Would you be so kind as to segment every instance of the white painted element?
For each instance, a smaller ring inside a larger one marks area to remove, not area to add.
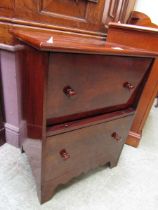
[[[17,127],[11,124],[7,123],[4,124],[6,125],[4,125],[6,129],[12,130],[13,131],[17,133],[19,133],[22,128],[26,125],[26,121],[22,120],[21,121],[19,127]]]
[[[3,50],[10,51],[11,52],[15,52],[19,50],[23,50],[25,48],[24,45],[19,45],[21,44],[15,45],[11,46],[13,45],[9,45],[1,43],[0,44],[0,49]]]
[[[22,50],[21,45],[16,47],[5,45],[5,46],[0,45],[0,67],[2,79],[4,106],[6,125],[5,123],[6,142],[13,145],[17,147],[19,147],[23,141],[25,137],[26,131],[26,126],[24,122],[23,124],[21,109],[22,111],[21,104],[21,97],[20,76],[20,64],[19,62],[17,53],[13,52],[16,50]]]
[[[133,10],[139,11],[144,13],[150,17],[153,23],[158,24],[158,0],[137,0],[136,2],[135,9]]]
[[[119,50],[125,50],[123,48],[119,47],[112,47],[112,49]]]
[[[19,133],[20,129],[21,128],[11,125],[13,124],[5,123],[5,128],[13,131],[17,133]]]
[[[27,132],[26,127],[26,123],[25,121],[21,121],[20,125],[18,126],[20,127],[13,126],[12,124],[6,123],[5,124],[5,134],[7,143],[8,143],[15,146],[16,147],[21,147],[21,146],[25,139],[27,135],[26,134]]]
[[[54,40],[53,41],[53,37],[50,37],[47,41],[47,43],[52,44],[53,44]]]

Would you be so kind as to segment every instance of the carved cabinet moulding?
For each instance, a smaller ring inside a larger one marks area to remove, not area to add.
[[[108,28],[109,21],[110,22],[118,22],[125,23],[129,15],[130,9],[131,8],[133,8],[134,4],[134,2],[130,2],[129,0],[106,0],[104,12],[103,16],[102,21],[105,25],[106,28]]]
[[[126,12],[129,2],[129,0],[120,0],[122,1],[116,0],[112,0],[110,1],[109,10],[109,16],[112,20],[121,21],[123,20],[126,14]]]
[[[119,2],[119,0],[111,0],[110,3],[109,12],[109,16],[114,19],[116,15]]]
[[[121,6],[121,11],[119,16],[119,20],[122,21],[125,19],[127,9],[129,4],[129,0],[123,0]]]

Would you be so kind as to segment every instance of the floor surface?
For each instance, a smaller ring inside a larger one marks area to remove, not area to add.
[[[157,210],[158,208],[158,110],[153,107],[151,111],[143,133],[143,137],[140,146],[136,149],[126,145],[123,150],[118,166],[112,169],[103,167],[78,178],[61,190],[57,192],[53,198],[48,202],[42,205],[39,204],[36,193],[36,189],[33,177],[25,154],[21,154],[19,149],[17,149],[7,144],[0,147],[0,210]]]

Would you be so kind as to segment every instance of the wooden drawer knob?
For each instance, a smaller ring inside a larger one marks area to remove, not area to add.
[[[62,149],[60,152],[61,157],[65,160],[69,159],[70,157],[70,156],[65,149]]]
[[[130,90],[134,89],[134,87],[131,83],[127,82],[126,81],[123,85],[124,87]]]
[[[69,97],[71,97],[75,95],[76,95],[76,93],[70,86],[66,86],[63,90],[63,91],[65,94],[66,95]]]
[[[117,142],[121,140],[121,136],[118,136],[120,135],[116,132],[113,132],[111,136],[117,141]]]

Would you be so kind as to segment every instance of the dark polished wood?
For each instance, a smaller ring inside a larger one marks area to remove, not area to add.
[[[128,115],[124,118],[121,118],[111,121],[93,126],[88,126],[83,129],[75,130],[71,132],[67,132],[60,135],[56,135],[51,137],[48,137],[46,143],[45,166],[44,182],[43,184],[44,190],[48,188],[48,184],[50,186],[49,190],[43,195],[42,200],[43,201],[50,199],[55,192],[56,187],[62,183],[63,184],[75,177],[90,170],[107,163],[112,167],[116,166],[117,162],[128,132],[128,130],[130,127],[133,115]],[[113,132],[118,132],[121,138],[119,142],[112,137]],[[66,150],[66,158],[63,159],[60,154],[62,150]],[[114,153],[110,151],[116,151]]]
[[[22,73],[24,105],[24,118],[27,122],[28,128],[28,137],[31,139],[23,143],[23,148],[30,159],[33,172],[35,174],[39,198],[42,203],[50,199],[59,185],[66,183],[74,177],[91,169],[99,165],[103,165],[110,162],[112,167],[117,164],[124,141],[127,135],[133,121],[140,116],[142,120],[146,106],[142,105],[144,100],[149,100],[154,89],[149,83],[155,78],[155,84],[158,80],[156,66],[158,54],[155,47],[152,52],[151,47],[138,44],[133,46],[127,39],[135,39],[136,32],[138,39],[145,39],[152,47],[151,36],[155,35],[154,42],[157,43],[158,39],[158,31],[147,28],[118,24],[110,24],[107,40],[94,38],[89,39],[78,35],[72,41],[69,34],[58,33],[49,31],[43,32],[39,30],[27,29],[22,30],[21,28],[13,27],[11,33],[25,45],[23,54],[24,58],[23,63]],[[41,152],[37,159],[35,152],[32,151],[31,147],[35,140],[39,146]],[[138,137],[131,129],[129,136]],[[86,40],[87,44],[80,45]],[[107,146],[104,151],[104,144]],[[33,162],[38,162],[38,166]]]
[[[28,28],[21,26],[15,27],[17,26],[13,26],[9,31],[10,31],[10,33],[17,37],[25,43],[31,45],[35,48],[42,51],[68,52],[79,53],[93,54],[114,55],[121,55],[145,57],[153,57],[153,52],[151,52],[150,47],[148,48],[143,48],[143,45],[139,47],[135,48],[129,45],[121,44],[116,44],[115,42],[111,42],[111,40],[110,39],[107,43],[106,40],[101,37],[99,39],[95,37],[96,38],[82,36],[78,34],[71,34],[59,31],[43,30],[32,28]],[[147,29],[142,27],[140,30],[148,32],[155,32],[156,35],[158,31],[158,29],[153,30]],[[158,53],[155,49],[154,56],[158,55]],[[112,30],[112,26],[110,30],[111,32]],[[133,28],[131,27],[133,26],[128,26],[129,27]],[[138,29],[139,32],[139,26],[137,29]],[[126,38],[125,41],[127,40]],[[156,45],[155,48],[156,50]]]
[[[44,125],[44,121],[43,110],[45,109],[43,101],[45,100],[45,91],[44,93],[45,85],[45,78],[48,66],[48,55],[45,53],[41,54],[39,51],[25,47],[22,58],[23,58],[23,64],[21,70],[21,75],[22,79],[21,81],[22,89],[24,94],[22,95],[23,113],[23,118],[28,120],[27,121],[27,128],[28,136],[32,138],[38,139],[42,138],[43,129]]]
[[[46,146],[45,173],[45,182],[58,178],[62,175],[64,177],[66,173],[70,173],[69,180],[78,175],[72,174],[75,173],[80,174],[85,171],[84,167],[85,166],[88,170],[92,168],[91,164],[97,165],[98,160],[101,158],[105,165],[106,160],[113,161],[113,163],[117,164],[121,149],[122,149],[123,145],[122,141],[124,141],[127,135],[127,128],[126,123],[130,127],[131,122],[132,120],[133,114],[129,112],[124,118],[120,118],[117,116],[115,120],[108,119],[108,122],[104,121],[102,123],[85,127],[84,129],[74,130],[71,132],[66,132],[59,135],[55,135],[47,137]],[[112,136],[114,132],[117,132],[121,138],[119,142]],[[64,158],[65,162],[61,157],[61,153],[63,150],[66,151],[68,157]],[[115,150],[115,154],[110,152]],[[54,158],[57,161],[53,161]],[[84,161],[84,166],[83,165],[82,165]],[[53,169],[57,169],[54,171]]]
[[[23,146],[23,150],[25,151],[29,158],[33,173],[36,179],[37,189],[39,198],[42,204],[43,203],[49,200],[61,184],[65,184],[75,177],[99,166],[107,164],[110,165],[111,168],[117,165],[118,160],[132,121],[134,112],[132,110],[128,110],[123,113],[113,113],[113,117],[107,116],[101,123],[96,121],[94,125],[87,124],[81,129],[74,129],[70,132],[65,131],[59,135],[51,135],[41,141],[39,140],[34,141],[33,139],[29,139],[24,142]],[[119,141],[112,136],[115,131],[120,137]]]
[[[143,79],[152,62],[152,59],[146,58],[136,58],[116,56],[86,55],[67,53],[54,53],[50,55],[50,61],[48,75],[47,103],[46,110],[46,116],[49,123],[62,123],[65,119],[74,120],[86,117],[89,112],[89,116],[107,112],[122,109],[129,107],[134,103],[136,91],[139,87],[139,85]],[[66,97],[62,90],[69,84],[75,90],[76,94],[74,97]],[[136,87],[131,90],[127,89],[123,84],[128,80]],[[54,95],[56,96],[54,101]]]
[[[107,164],[112,167],[116,166],[128,133],[136,141],[141,136],[138,129],[134,129],[134,123],[130,131],[131,123],[146,121],[144,116],[154,94],[155,87],[158,82],[157,58],[158,30],[121,24],[109,24],[109,22],[126,23],[134,6],[135,0],[93,0],[41,0],[37,1],[31,0],[8,0],[0,2],[0,39],[1,45],[8,45],[22,44],[24,49],[20,51],[21,64],[21,84],[23,117],[27,125],[27,138],[22,145],[22,151],[26,153],[30,162],[37,186],[37,193],[42,204],[51,198],[58,186],[65,184],[73,178],[99,166]]]

